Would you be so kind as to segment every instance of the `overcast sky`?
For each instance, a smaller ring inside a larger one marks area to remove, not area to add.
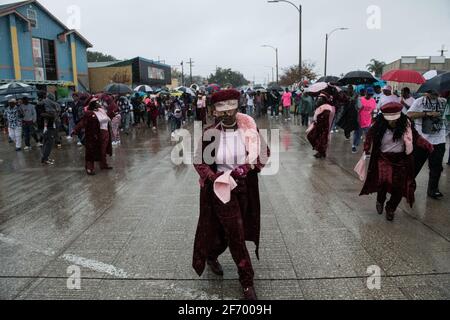
[[[298,63],[298,12],[288,3],[269,4],[266,0],[111,0],[106,1],[80,0],[39,0],[64,23],[71,23],[68,9],[72,5],[78,6],[81,12],[80,31],[94,46],[94,50],[110,54],[122,59],[140,56],[150,59],[161,59],[174,66],[191,58],[195,61],[194,73],[206,76],[215,70],[216,66],[227,67],[240,71],[251,81],[255,78],[256,82],[263,83],[272,72],[270,66],[275,65],[275,52],[260,45],[267,44],[278,47],[280,54],[280,69]],[[352,70],[363,69],[372,57],[389,63],[405,55],[422,56],[439,55],[438,51],[444,43],[450,50],[450,0],[413,1],[409,0],[342,0],[338,1],[320,0],[302,0],[303,10],[303,59],[315,63],[317,73],[323,73],[324,65],[325,34],[337,27],[347,27],[351,30],[334,33],[330,40],[328,74],[338,75]],[[366,10],[373,5],[380,7],[381,29],[369,29],[366,22],[372,17]],[[0,4],[13,1],[0,0]]]

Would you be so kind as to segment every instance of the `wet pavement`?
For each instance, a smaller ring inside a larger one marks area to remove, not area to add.
[[[0,299],[242,299],[236,268],[228,252],[220,259],[226,275],[222,280],[207,270],[202,278],[197,277],[191,266],[193,243],[199,209],[199,192],[198,177],[192,166],[177,166],[171,163],[172,142],[164,124],[156,133],[146,129],[137,129],[128,137],[124,137],[122,146],[115,149],[111,164],[115,170],[108,172],[99,172],[93,177],[86,176],[83,169],[84,150],[66,141],[62,150],[54,150],[55,167],[40,166],[38,151],[15,153],[4,134],[0,134]],[[281,129],[280,171],[277,175],[261,177],[262,224],[261,261],[255,260],[253,244],[249,244],[256,275],[256,288],[260,299],[450,299],[450,189],[449,166],[445,167],[440,189],[449,196],[440,202],[426,198],[427,169],[418,177],[417,203],[412,210],[403,202],[393,224],[375,213],[375,197],[358,197],[362,185],[352,170],[361,154],[351,155],[351,146],[341,133],[334,136],[328,160],[316,160],[297,119],[288,125],[281,121],[260,120],[260,128]],[[73,265],[81,266],[80,290],[68,290],[68,268]],[[378,266],[381,270],[381,290],[368,290],[369,266]]]

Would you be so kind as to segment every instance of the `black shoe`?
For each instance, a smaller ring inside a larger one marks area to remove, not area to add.
[[[248,301],[257,301],[258,299],[254,287],[250,287],[248,288],[244,288],[243,291],[244,295],[244,299]]]
[[[386,208],[386,219],[391,222],[393,222],[395,217],[395,211],[389,210],[391,209]]]
[[[380,216],[381,215],[384,213],[384,205],[381,203],[377,202],[376,207],[377,212]]]
[[[445,196],[440,192],[436,192],[432,193],[428,193],[428,196],[433,199],[436,200],[440,200]]]
[[[223,276],[224,274],[223,268],[222,267],[218,260],[214,261],[208,260],[207,263],[213,273],[219,276]]]

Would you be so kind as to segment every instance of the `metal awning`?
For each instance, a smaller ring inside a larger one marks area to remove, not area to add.
[[[0,84],[5,84],[19,81],[19,82],[31,85],[46,85],[65,86],[74,86],[76,85],[72,82],[68,81],[44,81],[28,80],[24,80],[4,79],[0,79]]]

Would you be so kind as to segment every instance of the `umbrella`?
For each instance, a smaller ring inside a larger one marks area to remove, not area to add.
[[[427,81],[430,80],[435,77],[442,74],[446,73],[445,71],[439,70],[431,70],[423,74],[423,76]]]
[[[366,71],[354,71],[350,72],[341,79],[338,82],[338,84],[343,86],[350,85],[373,84],[379,81],[370,73]]]
[[[150,86],[146,85],[141,85],[137,87],[133,90],[136,92],[153,93],[154,91]]]
[[[190,94],[192,96],[196,96],[195,92],[190,88],[184,87],[179,87],[174,90],[179,91],[180,91],[184,93]]]
[[[433,90],[442,93],[449,91],[450,91],[450,72],[448,72],[435,77],[428,81],[419,88],[418,93],[425,93],[430,90]]]
[[[12,82],[7,84],[0,86],[0,91],[4,94],[15,94],[26,93],[31,92],[36,90],[31,86],[24,83],[18,82]]]
[[[324,82],[316,82],[316,83],[308,87],[305,91],[311,93],[317,93],[329,87],[328,83]]]
[[[273,85],[270,85],[267,89],[271,91],[284,91],[282,87],[280,85],[276,84],[271,84]]]
[[[401,83],[405,83],[424,84],[426,81],[422,75],[418,72],[413,70],[391,70],[382,76],[382,80],[396,82]]]
[[[130,94],[133,92],[131,88],[128,86],[124,84],[113,83],[105,87],[103,91],[106,93],[115,94]]]
[[[211,93],[212,92],[216,92],[221,90],[221,87],[217,84],[210,84],[206,89],[207,91]]]
[[[340,78],[335,76],[326,76],[324,77],[323,77],[317,80],[317,82],[336,83],[338,82]]]

